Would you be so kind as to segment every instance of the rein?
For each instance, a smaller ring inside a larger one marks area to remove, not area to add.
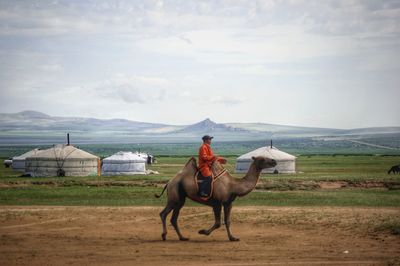
[[[218,181],[216,180],[218,179],[226,172],[228,171],[224,168],[219,174],[214,177],[212,182]]]
[[[228,171],[221,165],[221,166],[223,170],[220,172],[215,176],[213,176],[212,181],[213,184],[218,179],[226,172]],[[215,159],[212,163],[211,168],[212,166],[215,162],[217,162],[217,160],[216,160]]]
[[[212,181],[213,183],[218,179],[226,172],[228,171],[224,168],[222,171],[215,176],[212,177],[213,180]],[[201,171],[197,170],[194,176],[196,177],[199,173]]]

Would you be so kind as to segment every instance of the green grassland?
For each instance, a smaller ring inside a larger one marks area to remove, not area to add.
[[[388,149],[370,146],[341,139],[326,140],[318,138],[275,139],[273,145],[284,151],[288,152],[295,155],[330,155],[335,154],[356,155],[375,154],[400,155],[400,135],[394,135],[388,134],[388,136],[376,138],[363,138],[363,142],[379,145],[393,147],[392,149]],[[76,143],[75,145],[84,150],[102,157],[108,156],[120,151],[141,151],[159,156],[190,156],[196,154],[200,143],[199,142],[185,143],[161,143],[157,142],[139,143],[89,143],[82,144]],[[212,148],[220,154],[225,156],[232,155],[237,156],[248,152],[260,147],[271,144],[268,140],[262,141],[258,140],[248,141],[221,141],[215,140]],[[16,156],[35,148],[48,148],[53,145],[39,143],[35,145],[14,145],[0,144],[0,158]],[[41,139],[47,139],[42,135],[37,137]]]
[[[43,205],[66,206],[158,206],[165,205],[165,198],[157,199],[154,197],[154,193],[159,193],[161,189],[156,187],[126,186],[109,187],[81,186],[60,187],[40,186],[29,186],[31,187],[11,188],[2,188],[0,194],[0,205]],[[235,205],[246,206],[356,206],[379,207],[400,207],[400,191],[392,190],[387,191],[371,189],[367,190],[359,189],[347,189],[345,190],[317,191],[263,191],[257,190],[245,197],[236,199]],[[186,202],[192,206],[197,204],[190,201]]]
[[[263,174],[255,191],[246,196],[237,200],[235,204],[240,205],[293,206],[351,206],[400,207],[400,175],[386,174],[391,165],[400,164],[400,156],[364,155],[321,155],[317,156],[307,155],[297,157],[297,174]],[[165,196],[157,200],[153,194],[161,192],[162,186],[182,168],[190,156],[161,156],[156,163],[147,167],[160,173],[155,175],[71,177],[56,177],[36,178],[24,177],[1,164],[0,169],[0,205],[67,205],[104,206],[160,206],[165,204]],[[363,186],[348,187],[337,189],[321,189],[314,185],[320,181],[333,182],[348,182],[352,184],[369,182],[381,184],[381,186],[371,188]],[[226,167],[230,172],[234,172],[236,156],[226,156],[228,160]],[[197,204],[188,201],[189,206]],[[232,174],[238,178],[243,175]]]

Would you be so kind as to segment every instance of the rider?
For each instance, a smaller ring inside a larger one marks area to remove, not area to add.
[[[198,193],[200,197],[207,197],[211,194],[210,187],[212,180],[212,174],[211,167],[212,163],[216,160],[221,163],[225,164],[227,160],[221,157],[216,157],[213,153],[211,146],[212,137],[208,135],[204,135],[202,138],[203,142],[199,149],[199,154],[198,167],[200,172],[203,177],[202,181],[199,186],[199,191]]]

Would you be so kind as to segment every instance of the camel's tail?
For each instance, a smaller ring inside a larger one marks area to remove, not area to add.
[[[164,187],[160,195],[155,194],[154,196],[157,198],[160,198],[162,196],[168,185],[168,182]]]

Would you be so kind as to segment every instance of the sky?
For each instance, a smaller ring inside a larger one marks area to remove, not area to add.
[[[137,121],[183,125],[195,123],[206,118],[221,123],[235,122],[250,123],[254,122],[289,125],[335,128],[354,128],[384,126],[400,126],[400,1],[363,0],[357,1],[282,0],[276,1],[229,0],[213,1],[103,1],[99,0],[55,1],[0,1],[0,113],[11,113],[34,109],[54,116],[74,116],[106,119],[121,118]]]

